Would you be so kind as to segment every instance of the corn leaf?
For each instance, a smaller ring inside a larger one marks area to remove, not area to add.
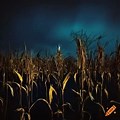
[[[110,103],[115,104],[116,104],[120,105],[120,102],[114,101],[116,100],[111,100]]]
[[[77,72],[74,74],[74,80],[76,83]]]
[[[21,86],[22,90],[26,93],[27,96],[28,94],[28,93],[27,89],[23,86]]]
[[[105,113],[105,110],[103,105],[99,103],[95,103],[100,106],[103,112]]]
[[[50,85],[49,94],[49,102],[51,105],[53,98],[53,91],[57,96],[57,93],[55,89],[54,89],[52,85]]]
[[[38,87],[37,82],[33,80],[33,82],[36,87],[37,89]]]
[[[23,80],[23,79],[21,75],[15,70],[14,71],[17,75],[19,79],[21,82],[22,84]]]
[[[0,103],[2,106],[3,108],[3,98],[0,97]]]
[[[93,97],[91,92],[89,92],[89,96],[92,101],[96,100],[93,98],[95,97]]]
[[[89,117],[89,119],[87,120],[91,120],[92,117],[90,113],[86,111],[82,111],[83,113],[87,113]]]
[[[20,112],[20,111],[24,112],[25,111],[24,108],[17,108],[16,111]]]
[[[28,111],[29,114],[31,110],[37,103],[43,103],[43,102],[48,106],[51,111],[52,111],[52,109],[50,105],[47,100],[43,99],[44,98],[40,98],[36,100],[30,107]]]
[[[18,86],[20,89],[20,84],[16,82],[12,82],[12,84],[14,84]]]
[[[95,88],[96,95],[98,93],[98,89],[99,85],[97,84]]]
[[[71,75],[70,71],[66,76],[63,82],[63,86],[62,90],[63,92],[65,88],[68,81],[70,77],[70,73]]]
[[[73,89],[71,90],[78,95],[79,97],[80,95],[80,93]]]
[[[14,91],[12,87],[11,88],[11,84],[10,86],[7,82],[6,84],[9,88],[12,96],[14,96]]]
[[[25,115],[27,118],[27,120],[31,120],[31,117],[29,113],[25,113]]]
[[[108,98],[108,94],[109,96],[107,89],[104,89],[104,91],[106,95],[107,99]]]

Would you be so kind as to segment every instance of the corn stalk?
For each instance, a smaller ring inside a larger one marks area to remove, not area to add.
[[[83,94],[84,84],[85,77],[86,71],[85,73],[86,65],[86,55],[85,48],[83,44],[81,39],[77,38],[74,40],[76,40],[77,48],[77,59],[78,57],[77,62],[78,68],[79,82],[79,86],[80,86],[79,90],[80,92],[81,106],[79,104],[79,109],[81,112],[81,120],[82,120],[84,116],[83,115],[83,102],[84,102],[83,98]]]
[[[58,81],[58,97],[59,97],[58,101],[58,105],[59,109],[62,109],[63,115],[62,113],[63,117],[64,120],[64,108],[62,106],[64,102],[64,100],[62,92],[62,86],[63,72],[63,60],[60,46],[58,46],[56,57],[55,61],[57,70],[57,75],[58,79],[57,83]]]

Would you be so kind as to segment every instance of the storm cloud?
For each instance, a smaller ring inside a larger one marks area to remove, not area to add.
[[[35,51],[39,51],[39,49],[51,49],[51,51],[55,51],[57,45],[60,44],[63,50],[66,54],[72,53],[73,55],[75,52],[75,45],[73,41],[72,42],[72,37],[70,36],[71,32],[76,32],[81,30],[81,29],[85,30],[89,34],[97,35],[101,34],[105,34],[106,38],[106,40],[111,40],[111,44],[110,46],[111,48],[113,44],[116,38],[116,37],[120,35],[120,11],[119,4],[120,6],[119,0],[110,1],[106,0],[107,1],[93,0],[89,0],[83,1],[85,0],[75,1],[71,0],[71,1],[66,0],[66,1],[57,1],[52,0],[51,2],[49,1],[32,1],[6,2],[2,4],[1,3],[0,34],[0,42],[1,40],[0,46],[2,50],[7,49],[10,43],[12,49],[24,48],[24,43],[27,45],[28,49],[31,49]]]

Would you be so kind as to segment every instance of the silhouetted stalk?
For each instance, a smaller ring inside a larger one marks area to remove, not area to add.
[[[100,103],[102,106],[102,90],[103,88],[101,83],[101,87],[100,98]]]
[[[4,62],[4,67],[3,80],[3,86],[5,94],[4,99],[4,120],[6,120],[7,116],[7,111],[8,107],[7,109],[8,105],[8,87],[6,83],[7,83],[7,77],[8,79],[7,74],[8,76],[7,72],[8,68],[9,68],[6,63],[8,62],[6,57],[4,60],[5,64]]]
[[[19,104],[21,108],[22,106],[22,81],[20,84],[20,99]]]
[[[104,78],[103,77],[104,73],[102,73],[101,78],[102,79],[101,88],[100,99],[100,103],[102,106],[103,94],[103,82]]]
[[[58,77],[58,93],[59,91],[58,95],[59,97],[58,104],[60,109],[62,109],[62,116],[64,120],[64,107],[61,106],[64,104],[64,98],[62,90],[62,86],[63,74],[62,69],[63,71],[63,60],[60,46],[59,45],[57,49],[56,60],[56,65]]]
[[[33,79],[31,82],[31,105],[33,102]]]
[[[85,69],[86,65],[86,54],[85,47],[82,40],[78,38],[75,39],[77,47],[77,51],[78,61],[77,60],[78,64],[78,71],[79,79],[79,83],[80,89],[79,87],[80,95],[81,103],[79,105],[79,111],[81,111],[81,120],[83,120],[83,116],[84,118],[83,113],[83,102],[84,102],[83,98],[84,100],[83,96],[83,92],[84,84],[83,86],[84,82]]]
[[[8,87],[9,86],[5,85],[6,96],[5,97],[5,105],[4,109],[5,107],[4,112],[4,120],[6,120],[7,114],[8,101]]]
[[[46,100],[49,101],[48,96],[48,92],[47,81],[45,81],[45,86],[46,96]]]
[[[33,86],[32,73],[31,69],[33,68],[30,68],[30,64],[29,67],[29,83],[30,95],[30,107],[33,102]]]
[[[5,71],[4,69],[3,78],[3,89],[5,86]]]
[[[27,72],[27,78],[28,90],[27,88],[28,95],[28,99],[27,97],[28,101],[28,110],[30,107],[30,89],[29,78],[29,74]]]
[[[85,71],[84,70],[80,70],[79,68],[79,78],[80,92],[80,97],[81,101],[79,105],[79,110],[81,113],[81,120],[83,120],[84,116],[83,112],[84,110],[83,111],[84,105],[84,97],[83,93],[84,87],[84,79]]]
[[[97,58],[98,62],[98,70],[101,75],[101,81],[102,79],[101,83],[100,96],[100,102],[102,106],[102,101],[103,97],[102,93],[103,89],[103,76],[104,72],[103,74],[104,68],[104,51],[102,47],[98,45],[98,54]]]
[[[5,100],[4,105],[4,120],[6,120],[7,114],[8,101],[8,86],[6,84],[7,80],[6,82],[5,76],[6,74],[4,72],[4,79],[5,85],[3,82],[4,86],[5,94],[4,102]]]
[[[20,81],[20,92],[19,90],[20,97],[19,104],[21,108],[22,106],[22,87],[23,77],[15,70],[12,71],[15,72],[17,75]]]

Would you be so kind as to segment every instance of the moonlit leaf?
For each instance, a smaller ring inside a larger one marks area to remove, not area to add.
[[[23,79],[21,75],[15,70],[14,71],[17,75],[19,79],[21,82],[22,84],[23,80]]]
[[[53,98],[53,91],[57,96],[57,93],[55,89],[54,89],[52,85],[50,85],[49,94],[49,102],[51,105]]]
[[[62,90],[63,92],[65,88],[68,81],[70,77],[70,71],[66,76],[63,82],[63,86]]]
[[[11,84],[10,86],[7,82],[6,84],[10,89],[11,95],[14,96],[14,91],[12,87],[11,88]]]

